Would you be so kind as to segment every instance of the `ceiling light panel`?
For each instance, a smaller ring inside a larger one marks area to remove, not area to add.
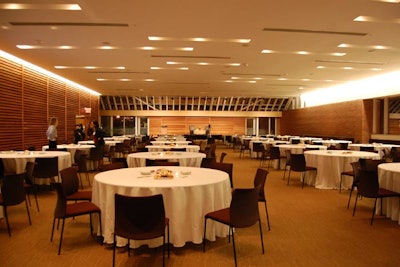
[[[0,5],[0,9],[11,10],[64,10],[77,11],[81,10],[81,7],[77,4],[38,4],[18,3],[3,3],[1,4]]]
[[[244,39],[246,38],[240,39],[234,39],[226,38],[228,39],[213,38],[193,37],[186,38],[166,37],[152,36],[148,36],[148,40],[153,41],[182,41],[201,42],[229,42],[236,43],[247,44],[251,42],[251,39]]]

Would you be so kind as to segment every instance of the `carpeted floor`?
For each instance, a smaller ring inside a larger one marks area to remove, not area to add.
[[[261,253],[259,234],[257,225],[250,228],[236,230],[236,242],[238,266],[280,266],[284,267],[343,266],[379,266],[394,267],[400,266],[400,224],[383,217],[377,216],[372,227],[369,223],[372,211],[372,201],[364,198],[359,203],[356,215],[352,218],[352,210],[347,208],[348,190],[339,194],[337,190],[322,190],[307,186],[303,190],[298,179],[299,175],[294,173],[289,187],[282,179],[284,171],[270,169],[266,185],[271,231],[267,230],[264,205],[260,203],[260,211],[263,227],[265,254]],[[39,196],[40,212],[33,206],[31,208],[32,226],[29,226],[24,205],[9,208],[9,216],[12,229],[12,237],[8,237],[5,220],[0,218],[0,265],[5,267],[36,266],[112,266],[112,250],[107,246],[101,246],[89,233],[88,217],[83,216],[68,220],[66,224],[61,255],[56,255],[60,232],[56,232],[55,239],[51,244],[50,239],[52,218],[56,197],[56,192],[42,189]],[[166,266],[182,267],[191,266],[234,266],[232,244],[225,238],[221,238],[214,242],[207,242],[207,251],[203,253],[201,244],[188,244],[181,248],[171,248],[171,256],[166,261]],[[239,153],[218,144],[217,155],[224,151],[227,155],[224,161],[234,163],[234,187],[251,187],[256,170],[259,165],[259,160],[246,157],[239,158]],[[125,249],[119,249],[116,258],[116,266],[162,266],[162,250],[142,247],[131,252],[129,259]]]

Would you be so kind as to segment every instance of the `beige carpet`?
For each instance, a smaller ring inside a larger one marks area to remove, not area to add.
[[[348,195],[347,190],[339,194],[337,190],[320,190],[309,186],[302,189],[296,173],[292,175],[291,186],[282,180],[283,172],[271,169],[266,186],[271,227],[271,231],[267,230],[264,205],[260,203],[260,212],[263,223],[265,254],[262,254],[257,225],[247,229],[237,229],[235,237],[237,249],[238,266],[302,266],[306,267],[319,266],[385,266],[390,267],[400,266],[400,224],[378,215],[372,227],[369,223],[372,210],[372,201],[364,198],[359,203],[356,215],[352,218],[352,210],[346,208]],[[25,209],[23,205],[12,207],[8,210],[12,229],[12,237],[8,237],[5,220],[0,218],[0,266],[112,266],[112,250],[106,246],[100,246],[89,234],[88,216],[68,220],[66,224],[61,255],[57,255],[59,232],[56,232],[55,240],[51,244],[50,240],[52,217],[56,196],[54,191],[41,190],[39,198],[41,212],[37,212],[35,207],[31,206],[32,226],[28,225]],[[184,267],[189,266],[234,266],[232,244],[225,238],[221,238],[214,242],[207,242],[206,253],[202,253],[202,244],[188,244],[181,248],[171,248],[171,257],[166,260],[166,266]],[[234,187],[252,187],[253,179],[260,160],[239,157],[239,153],[220,145],[217,149],[217,156],[223,151],[228,153],[224,161],[234,163]],[[133,252],[129,259],[125,249],[119,249],[116,258],[116,266],[162,266],[162,250],[142,247]]]

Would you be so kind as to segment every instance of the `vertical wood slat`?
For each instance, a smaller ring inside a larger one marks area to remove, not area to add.
[[[58,139],[59,143],[68,142],[72,142],[76,115],[80,115],[80,112],[83,107],[91,107],[93,112],[89,115],[93,118],[98,118],[99,102],[97,96],[93,96],[74,87],[63,82],[54,79],[29,68],[0,57],[0,150],[22,150],[26,149],[31,145],[35,146],[37,150],[48,143],[45,133],[48,126],[49,117],[54,116],[59,119],[58,134]]]

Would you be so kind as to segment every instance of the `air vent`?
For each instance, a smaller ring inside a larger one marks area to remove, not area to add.
[[[332,31],[316,30],[298,29],[294,29],[274,28],[264,28],[263,31],[276,32],[282,32],[299,33],[318,34],[323,34],[342,35],[361,36],[365,36],[368,34],[366,33],[350,32]]]
[[[81,26],[102,27],[129,27],[129,24],[121,23],[82,23],[76,22],[78,23],[66,22],[8,22],[13,26]]]

